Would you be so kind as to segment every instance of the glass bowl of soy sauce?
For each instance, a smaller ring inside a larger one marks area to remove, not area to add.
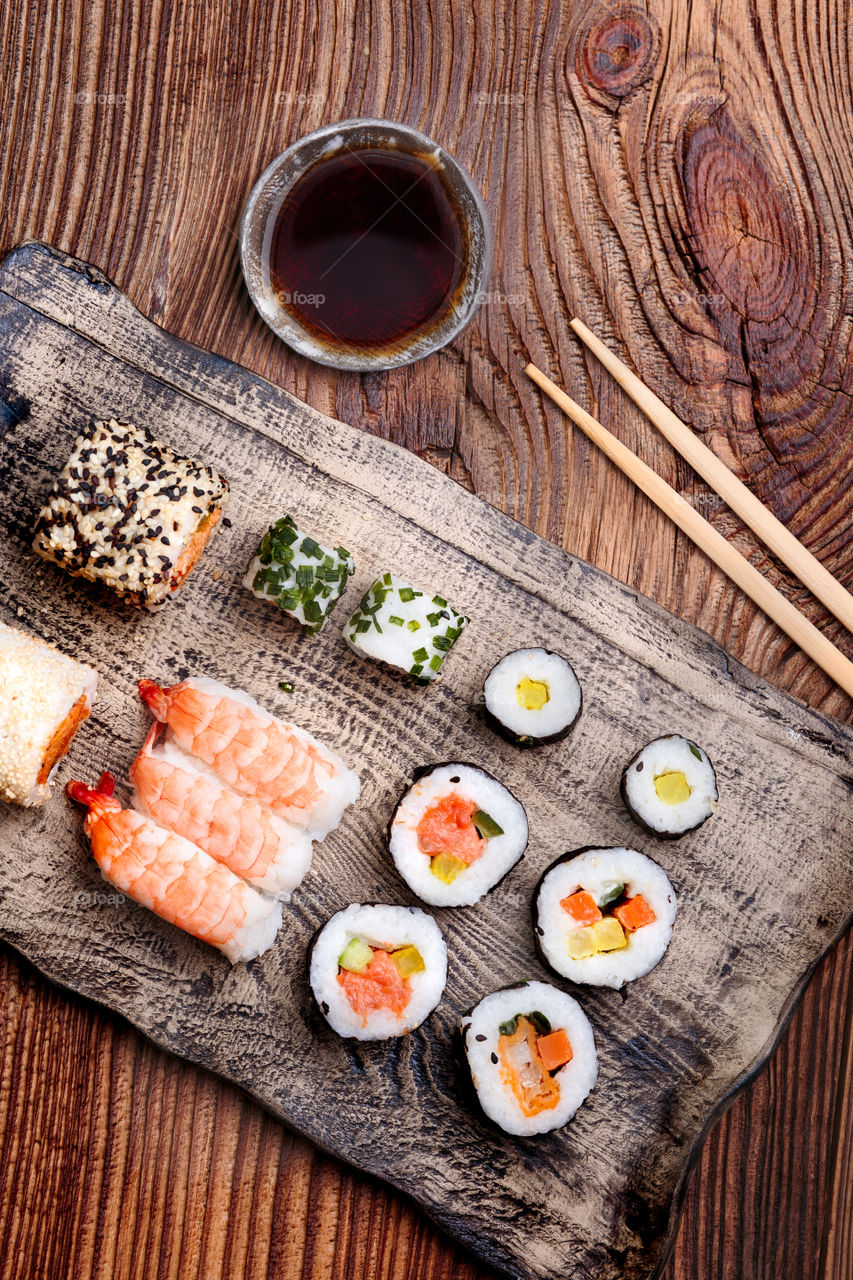
[[[392,121],[364,118],[330,124],[298,140],[267,167],[252,189],[241,220],[239,239],[243,273],[253,302],[267,324],[292,348],[320,363],[344,370],[380,371],[408,364],[445,346],[467,325],[483,297],[490,277],[493,245],[490,218],[475,183],[455,159],[420,131]]]

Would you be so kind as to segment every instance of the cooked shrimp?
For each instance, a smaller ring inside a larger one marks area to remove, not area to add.
[[[90,839],[93,855],[105,878],[119,890],[192,935],[222,950],[232,963],[253,958],[270,948],[281,921],[281,905],[266,898],[190,841],[157,825],[152,819],[132,810],[124,809],[113,794],[114,778],[105,772],[95,790],[78,781],[69,782],[66,789],[69,796],[89,809],[83,828]]]
[[[163,726],[155,720],[144,745],[130,768],[130,779],[135,788],[134,806],[170,830],[193,842],[235,873],[268,893],[287,898],[310,868],[312,845],[308,833],[251,799],[245,798],[223,784],[213,772],[200,765],[173,742],[157,741]]]
[[[233,790],[262,804],[319,837],[336,826],[345,808],[358,797],[359,781],[341,760],[308,733],[267,713],[247,694],[205,678],[191,678],[165,690],[150,680],[139,681],[139,693],[158,721],[167,724],[172,738],[186,751],[208,764]]]

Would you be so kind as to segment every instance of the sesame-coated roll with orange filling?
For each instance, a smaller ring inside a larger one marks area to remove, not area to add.
[[[95,422],[79,436],[47,502],[39,516],[33,548],[38,555],[72,574],[102,584],[131,605],[153,609],[166,602],[182,583],[200,557],[227,504],[229,485],[214,469],[177,454],[143,427],[111,420]]]
[[[66,753],[79,726],[88,716],[96,694],[98,675],[92,668],[69,657],[47,643],[13,627],[0,623],[0,800],[27,807],[40,805],[49,798],[51,781],[60,760]]]

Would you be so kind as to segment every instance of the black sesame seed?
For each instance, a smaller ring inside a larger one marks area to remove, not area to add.
[[[328,1015],[329,1011],[329,1005],[325,1001],[321,1001],[321,1008],[324,1014],[324,1015]]]
[[[474,1039],[479,1042],[485,1042],[488,1038],[482,1034],[477,1034]]]
[[[451,783],[458,784],[460,781],[460,777],[458,776],[454,776],[450,778]]]
[[[224,528],[232,528],[232,521],[227,517],[223,517],[222,523]]]
[[[493,1051],[490,1056],[493,1064],[497,1065],[499,1060],[497,1055]]]
[[[641,761],[637,763],[636,767],[636,771],[638,772],[642,772],[644,765],[643,761]]]

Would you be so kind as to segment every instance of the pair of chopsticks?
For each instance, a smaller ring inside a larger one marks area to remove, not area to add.
[[[528,363],[525,372],[609,458],[809,656],[848,694],[853,698],[853,664],[677,492],[535,366]],[[853,597],[702,441],[622,362],[576,317],[569,325],[676,450],[849,631],[853,631]]]

